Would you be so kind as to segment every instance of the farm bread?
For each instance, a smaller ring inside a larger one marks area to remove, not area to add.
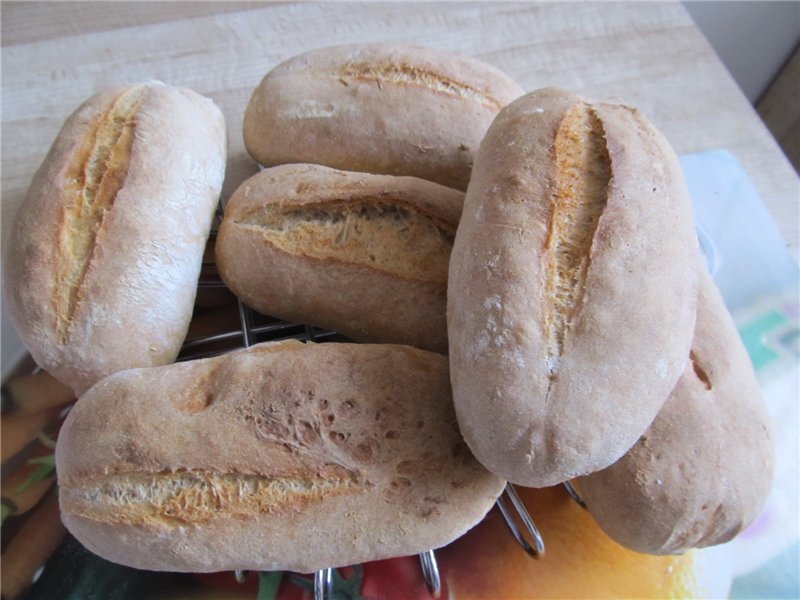
[[[453,411],[446,357],[400,345],[308,344],[290,341],[260,345],[215,358],[118,373],[98,383],[74,406],[60,434],[56,454],[62,515],[69,530],[90,550],[112,561],[143,569],[204,572],[238,569],[312,571],[323,568],[421,552],[453,541],[481,519],[503,490],[504,482],[484,469],[470,454],[459,433]]]
[[[38,364],[80,394],[105,375],[127,368],[169,363],[176,357],[190,320],[203,251],[223,181],[226,156],[226,131],[222,114],[212,101],[190,90],[152,82],[105,90],[86,101],[68,118],[32,182],[5,247],[4,282],[6,308],[21,338]]]
[[[621,459],[609,467],[578,480],[582,496],[601,528],[619,543],[636,551],[655,554],[679,553],[693,547],[703,547],[723,543],[733,538],[757,517],[771,487],[774,453],[769,419],[750,360],[719,292],[708,273],[702,269],[696,328],[689,362],[676,387],[648,430]]]
[[[452,243],[463,203],[462,192],[415,178],[347,172],[311,164],[278,166],[263,171],[244,182],[228,201],[216,244],[217,263],[222,279],[246,304],[265,314],[333,329],[357,341],[399,343],[445,353],[447,346],[446,311],[447,272]]]
[[[590,103],[562,90],[546,89],[526,95],[500,112],[480,146],[451,257],[448,288],[448,326],[452,384],[460,428],[473,453],[488,469],[517,484],[542,488],[607,466],[627,451],[648,427],[676,383],[686,363],[694,327],[698,253],[689,198],[673,151],[659,132],[635,109],[614,104]]]
[[[524,92],[511,78],[492,66],[464,55],[440,50],[387,43],[383,44],[355,44],[321,48],[293,57],[272,69],[253,92],[244,116],[244,142],[250,155],[264,166],[291,163],[317,163],[341,169],[393,175],[410,175],[462,190],[466,190],[474,155],[487,128],[499,110]]]

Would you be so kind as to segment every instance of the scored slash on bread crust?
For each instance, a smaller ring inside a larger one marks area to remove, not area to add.
[[[374,80],[380,88],[385,84],[400,85],[412,85],[457,97],[476,101],[496,111],[500,110],[505,104],[477,87],[448,76],[439,71],[429,68],[422,68],[406,63],[389,61],[381,63],[371,63],[365,62],[359,63],[349,62],[336,72],[336,76],[345,83],[350,79]]]
[[[451,542],[482,519],[504,489],[505,482],[482,467],[472,456],[459,433],[451,400],[447,362],[444,356],[404,346],[353,344],[315,344],[290,341],[258,345],[222,356],[161,367],[125,371],[102,380],[73,407],[60,434],[56,452],[62,514],[66,526],[88,548],[107,559],[139,568],[203,572],[235,569],[312,571],[323,568],[422,552]]]
[[[145,85],[137,85],[125,90],[116,98],[107,111],[94,125],[94,132],[87,132],[85,139],[89,151],[87,155],[77,152],[66,176],[67,187],[64,195],[75,194],[74,202],[65,201],[58,237],[57,293],[55,299],[58,339],[64,345],[68,340],[68,329],[73,317],[83,281],[95,248],[97,234],[102,225],[103,217],[112,207],[117,194],[126,177],[135,128],[135,116],[147,88]]]
[[[545,317],[548,327],[548,364],[553,375],[558,371],[558,361],[564,349],[564,342],[573,316],[583,296],[586,276],[589,266],[591,247],[600,217],[606,205],[608,184],[612,173],[601,122],[594,111],[584,104],[578,104],[567,111],[559,127],[554,141],[555,185],[547,248],[549,259],[548,295],[552,299]]]
[[[368,484],[358,480],[357,474],[344,479],[326,478],[310,473],[302,477],[271,477],[240,473],[224,473],[190,470],[180,470],[155,473],[107,473],[86,479],[62,492],[68,496],[63,500],[73,514],[84,518],[108,523],[121,522],[140,525],[161,520],[168,526],[200,524],[216,519],[220,510],[224,510],[228,516],[238,518],[252,518],[264,512],[271,514],[304,506],[339,494],[356,493]]]
[[[454,224],[432,215],[420,212],[419,207],[411,205],[399,199],[367,195],[336,202],[291,206],[269,205],[258,208],[233,220],[234,225],[245,227],[252,226],[261,232],[266,242],[287,253],[316,260],[344,260],[413,281],[446,282],[449,259],[456,228]]]

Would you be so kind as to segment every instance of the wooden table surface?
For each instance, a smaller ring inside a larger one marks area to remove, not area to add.
[[[488,62],[512,75],[527,90],[554,84],[594,98],[618,98],[639,107],[664,132],[679,154],[725,147],[740,159],[796,258],[800,244],[800,182],[788,161],[680,3],[468,3],[276,4],[191,2],[127,3],[84,2],[2,2],[2,231],[4,238],[33,175],[67,115],[83,100],[105,86],[150,79],[186,86],[214,99],[228,118],[230,160],[224,197],[257,168],[242,146],[241,117],[252,90],[269,69],[290,56],[320,46],[353,42],[400,41],[464,52]]]

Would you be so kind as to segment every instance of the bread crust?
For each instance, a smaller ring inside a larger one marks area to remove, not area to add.
[[[244,182],[229,200],[216,242],[216,259],[222,280],[243,302],[265,314],[334,330],[357,341],[405,344],[438,352],[447,352],[446,298],[449,257],[463,202],[463,193],[421,179],[341,171],[318,165],[284,165],[267,169]]]
[[[609,104],[590,104],[562,90],[546,89],[526,95],[503,110],[492,124],[479,150],[451,258],[448,289],[448,327],[453,391],[461,430],[476,457],[492,471],[522,486],[543,487],[603,468],[618,459],[648,427],[672,389],[686,364],[695,319],[697,246],[690,203],[674,151],[649,122],[634,108]]]
[[[302,343],[292,341],[263,344],[215,358],[119,373],[103,380],[78,401],[61,430],[56,451],[62,517],[69,530],[90,550],[112,561],[144,569],[201,572],[238,569],[311,571],[424,551],[455,540],[484,516],[504,488],[504,482],[484,469],[472,456],[459,434],[451,401],[447,362],[444,356],[404,346]]]
[[[169,363],[177,356],[191,316],[202,253],[220,193],[225,170],[226,136],[223,116],[213,102],[187,89],[151,82],[105,90],[84,102],[67,120],[34,178],[5,247],[4,286],[7,310],[22,340],[38,364],[80,394],[106,375],[125,368]]]
[[[581,494],[598,523],[611,538],[636,551],[654,554],[676,554],[694,547],[704,547],[729,541],[757,518],[771,488],[774,465],[774,448],[769,417],[747,352],[715,284],[706,270],[702,268],[696,328],[689,362],[676,387],[648,430],[622,458],[608,468],[579,479]]]
[[[490,65],[464,55],[440,50],[388,43],[384,44],[353,44],[317,49],[289,59],[271,70],[253,92],[244,116],[244,139],[247,150],[255,160],[265,166],[289,163],[317,163],[341,169],[393,175],[410,175],[462,190],[466,190],[474,155],[487,128],[499,110],[524,92],[510,77]]]

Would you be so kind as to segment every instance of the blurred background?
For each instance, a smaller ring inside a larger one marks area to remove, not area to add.
[[[796,170],[800,173],[800,59],[798,49],[800,45],[800,1],[724,1],[687,1],[683,4],[778,142]]]

